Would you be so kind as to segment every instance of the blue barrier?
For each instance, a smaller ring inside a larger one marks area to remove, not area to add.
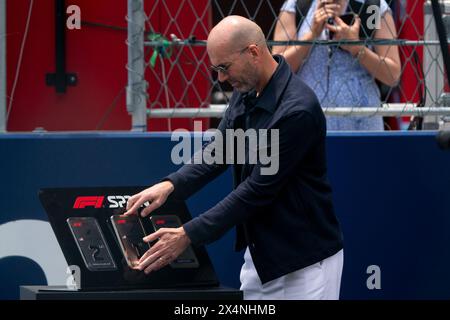
[[[439,150],[436,145],[433,132],[399,133],[330,133],[327,142],[329,170],[337,213],[343,227],[345,244],[345,261],[341,295],[342,299],[450,299],[450,248],[450,153]],[[6,134],[0,136],[0,240],[0,299],[18,299],[18,285],[47,283],[39,265],[22,254],[28,245],[22,241],[24,234],[16,234],[9,240],[2,239],[2,228],[13,221],[36,220],[46,221],[46,215],[37,198],[38,189],[46,187],[73,187],[150,185],[177,168],[170,160],[171,149],[177,143],[171,141],[169,134],[107,133],[71,134]],[[234,231],[230,231],[225,237],[207,247],[221,283],[228,286],[239,287],[239,272],[242,261],[242,253],[233,253]],[[190,211],[194,217],[211,207],[231,191],[231,175],[229,170],[187,201]],[[30,243],[30,249],[47,244]],[[2,252],[9,252],[8,256],[1,257]],[[30,229],[28,237],[32,236],[34,230]]]

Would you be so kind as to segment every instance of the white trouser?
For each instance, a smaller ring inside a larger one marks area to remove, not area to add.
[[[244,259],[245,260],[240,273],[241,289],[244,293],[244,300],[338,300],[343,266],[343,250],[319,262],[268,282],[263,285],[256,271],[248,247],[245,252]]]

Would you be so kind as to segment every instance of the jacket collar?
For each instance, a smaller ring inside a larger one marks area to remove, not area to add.
[[[229,107],[233,108],[231,115],[233,119],[245,112],[244,105],[252,104],[255,108],[259,108],[273,114],[277,108],[281,96],[289,81],[292,74],[290,67],[282,56],[278,55],[274,55],[273,58],[279,63],[273,75],[259,96],[257,98],[255,90],[245,93],[239,94],[236,104]]]

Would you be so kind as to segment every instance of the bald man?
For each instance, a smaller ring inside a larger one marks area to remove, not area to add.
[[[212,70],[216,71],[221,82],[228,81],[234,89],[229,106],[218,128],[216,137],[223,136],[230,130],[265,132],[272,138],[266,145],[258,145],[258,150],[267,149],[278,162],[277,170],[267,173],[268,163],[263,161],[251,162],[251,146],[247,142],[242,155],[233,153],[234,190],[214,207],[178,228],[161,229],[145,238],[149,242],[159,239],[141,258],[138,268],[146,273],[155,271],[169,264],[191,244],[202,245],[210,243],[219,238],[231,228],[236,226],[236,250],[245,250],[244,261],[240,274],[241,286],[245,299],[338,299],[343,263],[343,244],[341,230],[333,209],[331,189],[327,179],[325,148],[326,127],[324,114],[314,93],[298,78],[293,74],[282,56],[272,56],[267,46],[263,32],[254,22],[239,16],[230,16],[225,18],[211,30],[206,44]],[[229,162],[220,160],[213,163],[194,163],[185,165],[159,183],[131,197],[128,201],[126,214],[134,214],[147,200],[151,204],[142,210],[141,215],[146,216],[164,203],[169,195],[179,199],[186,199],[226,170]],[[226,155],[229,150],[223,139],[213,139],[208,147]],[[245,163],[239,162],[236,158],[245,159]]]

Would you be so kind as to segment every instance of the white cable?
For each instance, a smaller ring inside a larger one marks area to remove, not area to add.
[[[25,28],[24,36],[23,36],[20,50],[16,72],[11,92],[10,96],[10,100],[5,120],[5,126],[7,126],[8,121],[12,106],[12,103],[14,99],[14,95],[17,84],[19,77],[20,70],[22,62],[23,54],[24,49],[27,37],[30,24],[31,17],[34,0],[30,0],[30,4],[28,14],[27,20]]]

